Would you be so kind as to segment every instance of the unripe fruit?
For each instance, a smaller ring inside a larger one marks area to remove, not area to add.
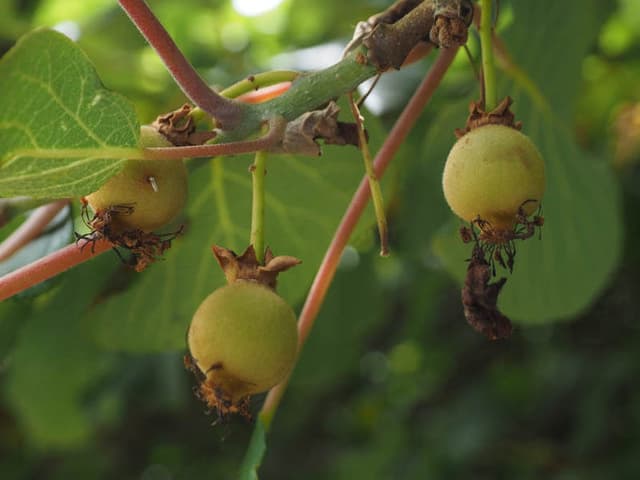
[[[87,196],[86,200],[94,212],[98,214],[116,206],[133,206],[131,213],[112,216],[113,228],[117,230],[130,230],[137,229],[147,232],[160,228],[173,219],[183,209],[187,196],[187,169],[181,160],[130,160],[119,173],[112,177],[97,191]],[[172,146],[161,134],[150,126],[141,126],[140,146],[147,147]]]
[[[460,138],[451,150],[446,162],[443,175],[443,188],[445,197],[452,210],[460,217],[469,222],[478,218],[487,221],[496,229],[511,229],[521,208],[526,215],[530,215],[538,208],[544,192],[545,184],[545,171],[543,159],[536,147],[530,139],[516,129],[500,125],[485,125],[472,130]]]
[[[219,400],[227,400],[234,403],[248,395],[266,391],[284,379],[294,365],[297,349],[297,336],[296,315],[288,304],[271,289],[253,282],[237,281],[216,290],[205,299],[195,313],[188,334],[188,343],[191,355],[197,367],[206,377],[205,384],[209,385]]]

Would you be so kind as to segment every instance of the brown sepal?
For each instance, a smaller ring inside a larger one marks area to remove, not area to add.
[[[238,256],[234,251],[215,245],[212,248],[215,257],[223,271],[229,284],[239,280],[251,281],[259,283],[275,290],[278,274],[295,266],[301,263],[300,259],[290,256],[274,256],[269,247],[265,251],[264,262],[262,265],[258,260],[253,245],[249,246],[242,255]]]
[[[500,102],[496,108],[486,113],[483,101],[471,101],[469,108],[469,115],[464,129],[455,129],[456,138],[460,138],[470,131],[483,125],[494,124],[502,125],[513,128],[520,131],[522,127],[522,122],[516,121],[513,113],[510,108],[513,102],[512,98],[507,96]]]
[[[92,217],[88,211],[88,204],[83,197],[82,202],[81,217],[86,226],[90,228],[90,232],[86,234],[75,233],[76,241],[87,240],[82,249],[89,245],[93,249],[97,240],[105,239],[113,243],[113,249],[124,264],[132,268],[137,272],[142,272],[151,264],[160,259],[167,250],[171,247],[172,241],[182,234],[184,230],[184,225],[174,232],[162,234],[135,229],[124,228],[119,221],[119,217],[133,213],[134,205],[116,205],[97,212]],[[123,248],[131,253],[131,258],[125,259],[117,248]]]

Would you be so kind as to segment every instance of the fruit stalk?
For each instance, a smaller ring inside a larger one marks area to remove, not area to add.
[[[362,117],[358,107],[353,98],[352,94],[348,94],[349,101],[353,116],[358,127],[358,136],[366,173],[369,183],[370,193],[376,217],[378,227],[380,242],[380,256],[385,257],[389,256],[388,233],[388,229],[383,197],[378,177],[374,170],[373,163],[368,145]]]
[[[59,274],[112,248],[112,243],[104,239],[96,240],[87,240],[83,239],[21,268],[10,273],[0,278],[0,302],[10,297]]]
[[[480,35],[483,73],[484,91],[485,111],[491,111],[498,105],[497,96],[495,69],[492,44],[493,31],[492,20],[492,4],[493,0],[481,0],[481,16]]]
[[[265,152],[261,151],[256,153],[254,163],[251,168],[252,176],[252,193],[253,191],[250,243],[254,248],[257,259],[261,264],[264,260],[264,253],[265,249],[264,232],[265,192],[265,185],[264,181],[266,172],[266,162],[269,155]]]

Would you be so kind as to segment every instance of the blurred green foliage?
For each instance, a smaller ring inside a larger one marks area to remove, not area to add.
[[[464,107],[478,92],[468,61],[461,55],[404,147],[387,186],[394,256],[380,260],[374,248],[349,248],[273,425],[261,478],[270,479],[567,479],[637,478],[640,443],[640,330],[635,302],[640,286],[640,256],[634,246],[640,232],[640,155],[628,157],[612,178],[607,165],[630,124],[612,127],[624,107],[640,103],[640,0],[539,2],[501,0],[500,30],[515,58],[551,101],[559,127],[546,132],[525,92],[507,78],[501,88],[517,96],[515,108],[539,143],[585,167],[577,181],[553,170],[554,182],[567,185],[567,203],[544,209],[563,232],[561,239],[550,230],[531,252],[522,250],[518,257],[535,259],[549,245],[582,263],[575,269],[556,258],[549,268],[559,268],[562,283],[598,281],[581,302],[581,311],[560,323],[519,327],[509,342],[490,343],[466,326],[459,301],[459,287],[445,270],[439,244],[452,224],[439,187],[441,167],[453,137],[450,128],[463,122]],[[130,284],[112,257],[104,256],[61,277],[57,287],[35,299],[0,303],[0,479],[150,479],[235,478],[253,427],[240,419],[213,426],[189,388],[193,383],[175,350],[181,339],[154,348],[155,354],[125,353],[97,333],[110,326],[103,301]],[[238,15],[227,0],[160,0],[148,2],[185,52],[210,83],[225,86],[251,73],[279,66],[317,68],[336,59],[356,23],[391,3],[380,0],[335,1],[287,0],[276,10],[252,19]],[[158,59],[111,0],[11,0],[0,3],[0,48],[7,50],[20,35],[39,25],[55,26],[75,34],[108,88],[126,95],[135,105],[142,124],[182,104],[185,100]],[[371,106],[387,129],[432,60],[428,59],[402,72],[390,74],[377,88]],[[525,259],[506,288],[522,289],[528,280]],[[152,315],[142,320],[152,339],[156,334]],[[196,266],[182,263],[180,272],[190,276]],[[616,224],[619,204],[624,205],[620,231]],[[534,277],[553,286],[558,278]],[[470,50],[477,56],[477,40],[470,38]],[[299,55],[300,48],[327,46]],[[573,180],[582,196],[571,197]],[[144,335],[131,341],[146,344]],[[625,248],[619,253],[622,234]]]

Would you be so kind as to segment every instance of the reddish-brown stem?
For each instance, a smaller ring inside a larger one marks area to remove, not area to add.
[[[366,174],[360,184],[336,231],[313,282],[298,321],[299,347],[300,351],[308,336],[333,279],[343,251],[351,235],[369,200],[370,192]],[[374,160],[374,171],[380,179],[394,155],[406,138],[409,132],[433,94],[456,55],[458,48],[442,49],[442,50],[425,78],[403,111]],[[289,378],[286,379],[270,391],[261,410],[261,416],[267,427],[274,414],[286,389]]]
[[[221,96],[208,86],[185,57],[167,32],[143,0],[119,0],[120,5],[147,41],[155,50],[177,83],[188,98],[196,105],[216,119],[219,127],[226,130],[233,129],[242,118],[242,108],[240,104]]]
[[[38,208],[15,230],[0,244],[0,262],[9,258],[32,240],[40,235],[49,223],[67,204],[69,200],[60,200]]]
[[[110,249],[113,245],[108,241],[103,239],[94,241],[82,239],[34,262],[10,273],[0,278],[0,302],[28,288],[40,283],[61,273]]]
[[[225,143],[188,146],[178,147],[150,147],[143,149],[145,159],[177,159],[207,157],[248,153],[259,151],[266,151],[278,141],[282,139],[286,122],[283,118],[276,117],[269,123],[269,130],[265,135],[254,140]]]

